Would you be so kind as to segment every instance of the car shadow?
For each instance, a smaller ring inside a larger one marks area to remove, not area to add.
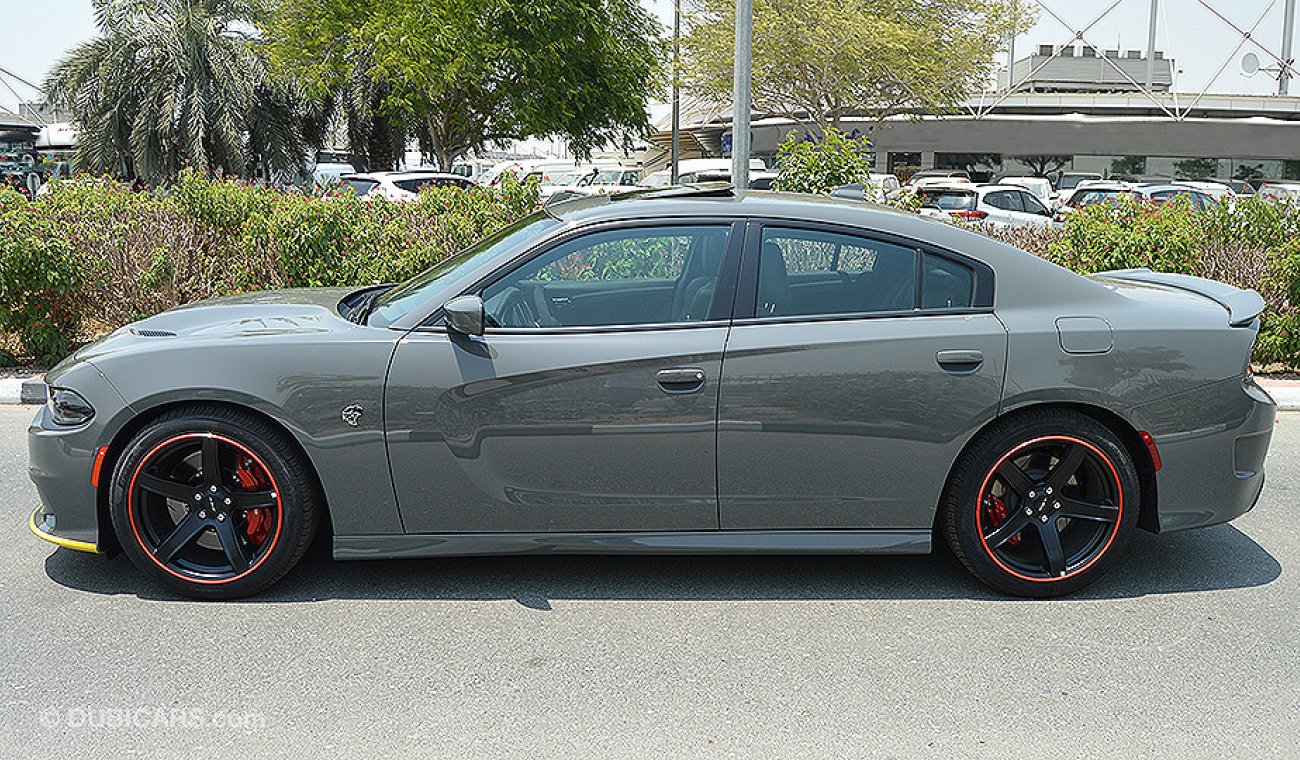
[[[513,600],[530,609],[548,610],[556,600],[775,601],[950,599],[1014,601],[979,584],[945,548],[930,556],[616,556],[540,555],[342,562],[331,559],[328,540],[318,540],[286,579],[246,602],[304,602],[344,599],[422,599],[446,601]],[[1281,576],[1282,566],[1268,551],[1232,525],[1221,526],[1158,537],[1139,531],[1118,563],[1101,580],[1068,600],[1118,599],[1189,592],[1248,588],[1266,585]],[[47,577],[66,587],[94,594],[126,594],[153,600],[181,599],[139,574],[122,554],[109,560],[59,548],[45,562]]]

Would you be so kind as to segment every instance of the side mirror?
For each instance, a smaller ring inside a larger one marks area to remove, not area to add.
[[[443,308],[446,314],[448,326],[454,331],[467,335],[481,336],[484,332],[484,304],[482,298],[477,295],[462,295],[447,302]]]

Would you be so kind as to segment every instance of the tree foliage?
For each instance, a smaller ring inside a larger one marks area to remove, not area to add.
[[[1019,0],[754,0],[753,107],[757,111],[782,115],[820,133],[839,127],[845,116],[860,115],[878,121],[900,113],[948,112],[970,94],[983,89],[991,76],[995,55],[1012,29],[1026,29],[1033,21]],[[698,93],[725,103],[732,100],[734,29],[734,0],[694,0],[683,45],[686,62],[683,78],[686,85]]]
[[[202,172],[245,174],[255,170],[293,172],[302,165],[305,141],[299,93],[289,84],[272,77],[258,48],[262,45],[252,31],[262,12],[257,0],[95,0],[95,17],[101,35],[75,48],[56,65],[45,85],[48,99],[67,106],[79,131],[77,162],[83,168],[159,181],[175,178],[184,165]]]
[[[773,188],[782,191],[822,195],[841,185],[853,183],[868,183],[872,160],[870,140],[863,138],[850,138],[838,129],[829,128],[820,141],[801,139],[797,131],[792,130],[778,148],[777,161],[780,171]]]
[[[605,143],[625,140],[649,127],[643,104],[657,81],[660,63],[657,23],[633,0],[358,0],[282,0],[264,27],[276,65],[304,80],[319,95],[335,92],[360,73],[382,92],[378,114],[407,125],[445,168],[466,151],[490,143],[525,137],[564,137],[580,156]]]

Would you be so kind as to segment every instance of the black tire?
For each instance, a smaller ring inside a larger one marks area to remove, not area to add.
[[[976,437],[955,466],[942,505],[941,528],[952,551],[975,576],[993,589],[1009,594],[1028,597],[1051,597],[1073,593],[1100,578],[1121,553],[1136,527],[1140,500],[1138,475],[1130,454],[1112,431],[1091,417],[1069,410],[1049,409],[1020,413],[994,425]]]
[[[300,559],[310,545],[323,511],[315,481],[301,453],[281,431],[249,413],[218,405],[195,405],[170,410],[150,422],[129,441],[112,474],[110,512],[115,532],[125,554],[141,572],[179,594],[200,599],[233,599],[258,593],[283,577]]]

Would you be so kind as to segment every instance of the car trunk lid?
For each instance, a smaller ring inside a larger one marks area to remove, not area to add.
[[[1265,301],[1256,291],[1237,288],[1228,284],[1204,278],[1181,274],[1155,272],[1145,268],[1109,271],[1092,275],[1092,279],[1122,283],[1133,283],[1189,293],[1211,300],[1227,311],[1229,325],[1236,327],[1249,326],[1265,309]]]

